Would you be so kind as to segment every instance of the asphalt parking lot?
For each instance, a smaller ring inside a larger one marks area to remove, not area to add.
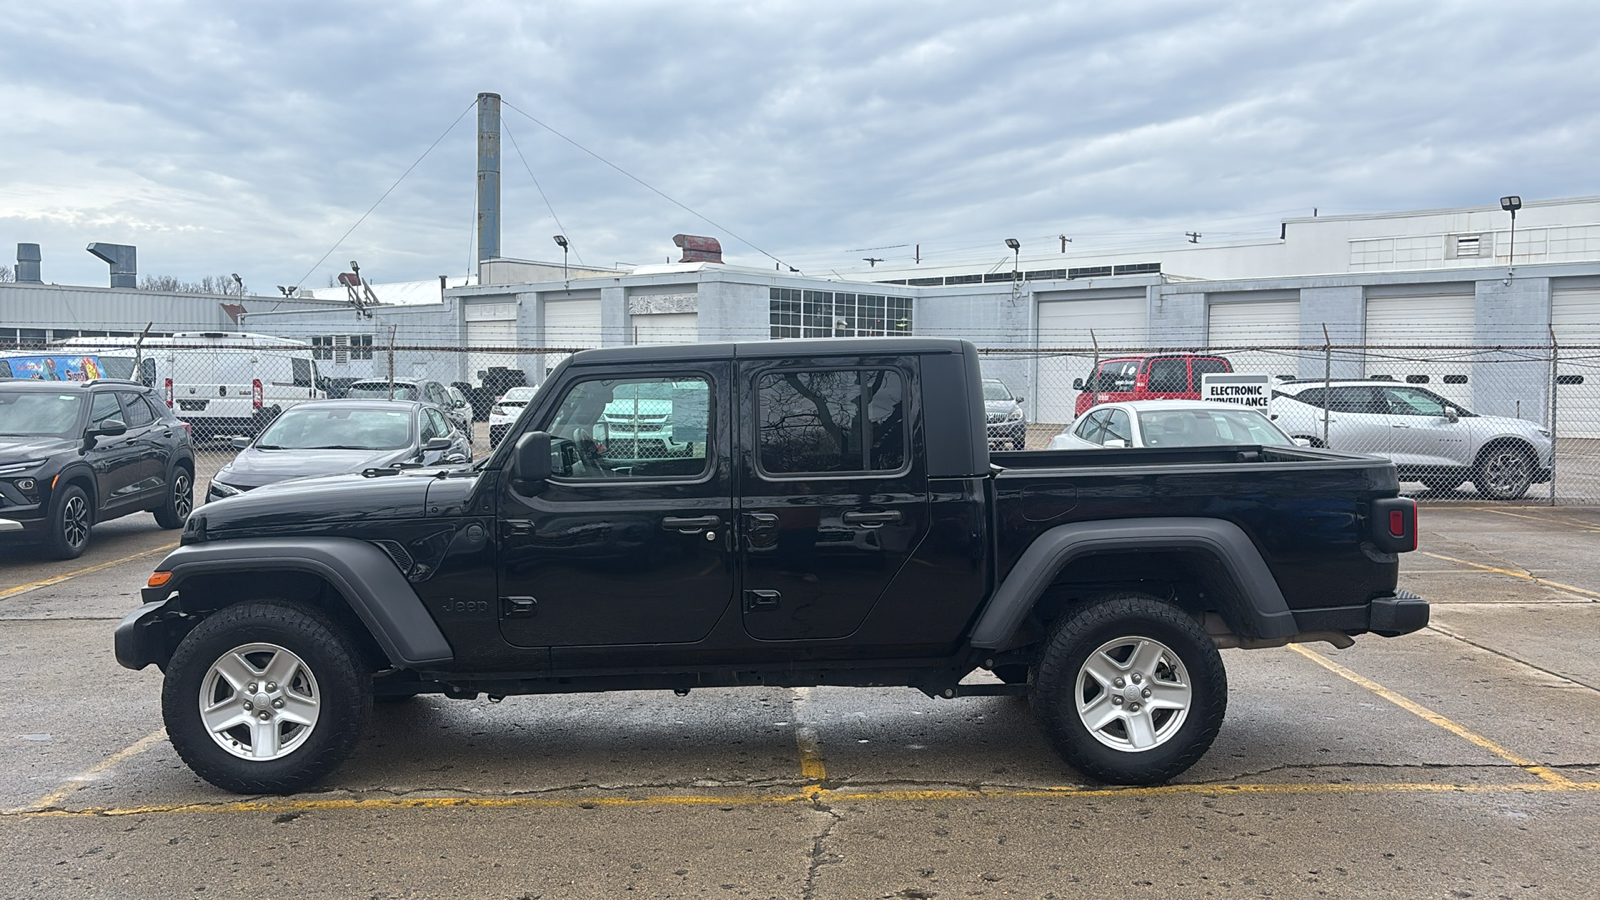
[[[929,699],[906,688],[652,692],[456,701],[433,698],[381,709],[357,755],[316,792],[285,798],[239,798],[207,786],[182,766],[159,730],[159,672],[117,668],[109,636],[153,564],[176,539],[143,514],[97,527],[89,553],[67,564],[0,552],[0,746],[8,763],[0,769],[0,897],[287,896],[324,897],[908,897],[1593,897],[1600,870],[1600,658],[1594,651],[1600,618],[1600,509],[1450,506],[1423,509],[1423,549],[1404,558],[1404,585],[1435,602],[1432,627],[1394,640],[1367,637],[1343,652],[1325,646],[1224,652],[1232,687],[1228,719],[1210,755],[1169,787],[1109,789],[1086,783],[1055,758],[1033,727],[1026,703],[1010,698]]]

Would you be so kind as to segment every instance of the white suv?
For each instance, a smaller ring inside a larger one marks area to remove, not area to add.
[[[1327,445],[1330,449],[1384,456],[1395,462],[1402,481],[1419,481],[1435,492],[1451,491],[1470,479],[1480,496],[1500,501],[1521,498],[1532,484],[1550,481],[1555,446],[1550,432],[1540,425],[1517,418],[1475,415],[1447,399],[1416,386],[1380,381],[1307,382],[1279,384],[1270,407],[1277,425],[1293,437],[1310,439],[1315,446],[1322,445],[1324,415],[1327,419]]]

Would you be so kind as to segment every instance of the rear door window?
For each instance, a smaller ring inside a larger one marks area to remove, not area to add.
[[[1232,371],[1230,365],[1226,360],[1218,358],[1196,358],[1192,360],[1193,383],[1193,390],[1197,391],[1201,389],[1203,375],[1225,373]]]
[[[1131,431],[1130,418],[1124,409],[1111,409],[1106,420],[1102,443],[1110,440],[1119,439],[1123,441],[1125,446],[1131,446]]]
[[[1180,393],[1188,391],[1188,367],[1186,358],[1158,358],[1151,361],[1149,365],[1149,375],[1146,388],[1153,393]]]
[[[1388,414],[1388,406],[1376,387],[1361,385],[1329,388],[1327,407],[1331,412],[1363,414]]]
[[[903,380],[896,371],[882,369],[775,372],[763,375],[758,383],[759,462],[762,472],[778,475],[813,473],[892,472],[905,468],[907,445]]]
[[[140,395],[129,392],[118,391],[117,395],[122,402],[124,414],[124,421],[129,428],[142,427],[155,421],[155,417],[151,410]]]

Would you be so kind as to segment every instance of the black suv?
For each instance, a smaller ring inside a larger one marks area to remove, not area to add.
[[[148,388],[131,381],[109,380],[66,382],[0,379],[0,543],[42,543],[50,557],[72,559],[84,552],[93,523],[149,509],[163,528],[181,528],[193,505],[194,458],[188,427]]]

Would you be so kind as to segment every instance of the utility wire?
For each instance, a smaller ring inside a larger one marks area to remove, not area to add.
[[[673,198],[613,163],[607,160],[528,113],[502,99],[502,104],[519,113],[563,140],[666,200],[748,246],[780,265],[787,267],[787,263],[744,238]]]
[[[568,233],[556,214],[542,187],[532,172],[531,167],[528,163],[508,125],[507,126],[502,118],[502,126],[507,136],[511,138],[512,144],[530,177],[545,203],[561,234],[566,236]],[[587,265],[582,261],[581,253],[574,246],[573,253],[578,259],[580,265]]]
[[[477,104],[475,99],[445,130],[399,177],[378,199],[301,278],[293,283],[303,285],[310,276],[390,194],[430,153]]]

